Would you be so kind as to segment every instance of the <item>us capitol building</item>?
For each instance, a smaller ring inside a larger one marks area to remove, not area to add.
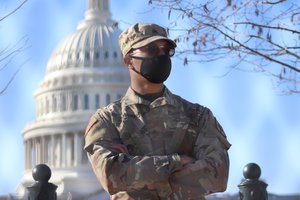
[[[34,94],[37,107],[36,118],[32,123],[27,124],[23,132],[25,151],[25,168],[23,177],[17,189],[15,199],[27,199],[27,191],[26,187],[33,184],[32,169],[36,164],[45,163],[52,169],[52,175],[49,181],[58,186],[57,191],[58,199],[78,199],[82,200],[105,199],[109,199],[107,195],[96,178],[88,161],[86,154],[83,149],[84,141],[84,130],[88,123],[90,118],[98,108],[106,105],[120,98],[126,91],[130,83],[127,67],[124,65],[121,52],[118,43],[118,37],[121,32],[120,30],[112,26],[114,22],[111,18],[108,0],[88,0],[88,7],[85,13],[85,19],[78,24],[77,30],[62,41],[53,52],[48,62],[47,67],[46,74]]]

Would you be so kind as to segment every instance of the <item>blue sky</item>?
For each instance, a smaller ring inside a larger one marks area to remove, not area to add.
[[[243,167],[250,162],[256,162],[261,166],[262,172],[261,178],[268,183],[268,191],[277,194],[289,194],[300,193],[300,161],[299,157],[300,147],[300,97],[296,95],[286,96],[279,95],[275,80],[268,76],[258,73],[249,73],[233,71],[224,77],[220,77],[228,71],[231,60],[224,60],[212,63],[192,63],[187,66],[183,66],[181,61],[174,58],[173,63],[173,70],[166,84],[172,91],[190,101],[199,103],[210,108],[222,125],[232,146],[229,151],[231,163],[230,174],[227,192],[232,194],[238,191],[237,186],[242,178]],[[4,86],[18,66],[25,64],[8,89],[0,98],[0,194],[13,193],[22,177],[24,166],[24,155],[22,131],[26,124],[34,120],[36,108],[33,94],[45,74],[46,65],[52,53],[60,41],[76,30],[78,22],[82,20],[87,6],[87,0],[74,1],[68,0],[29,0],[17,13],[0,23],[0,50],[7,46],[12,45],[24,37],[28,38],[27,49],[18,54],[8,68],[0,71],[0,89]],[[134,0],[121,1],[117,0],[111,0],[111,11],[115,20],[119,20],[121,30],[137,22],[154,22],[164,26],[168,25],[167,13],[162,13],[161,11],[149,12],[148,1]],[[0,16],[13,9],[21,1],[13,0],[3,0],[0,6]]]

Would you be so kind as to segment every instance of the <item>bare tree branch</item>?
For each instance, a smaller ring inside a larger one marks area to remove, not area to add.
[[[7,47],[1,52],[0,53],[0,63],[4,62],[5,60],[10,58],[10,57],[14,56],[18,53],[22,52],[23,51],[30,46],[27,45],[29,40],[28,39],[25,35],[21,40],[20,40],[13,46],[11,48]],[[17,45],[21,43],[21,42],[23,43],[21,47],[17,47]],[[3,68],[4,70],[4,67],[0,67],[0,72]],[[24,42],[22,41],[25,40]]]
[[[289,84],[294,87],[286,87],[288,91],[296,91],[300,82],[300,70],[299,66],[300,62],[300,17],[296,18],[300,13],[300,5],[291,0],[248,0],[241,2],[237,0],[217,1],[219,0],[204,0],[200,2],[196,0],[152,0],[150,6],[166,10],[170,23],[168,31],[173,31],[179,33],[175,40],[180,45],[181,49],[177,55],[183,59],[184,64],[191,62],[210,62],[232,56],[232,60],[239,60],[230,66],[235,69],[244,62],[249,63],[261,72],[271,75],[277,78],[279,82],[285,85]]]
[[[17,7],[12,11],[6,15],[1,18],[0,17],[0,21],[4,20],[5,19],[13,14],[23,6],[28,0],[23,0],[23,2]]]
[[[233,24],[240,25],[238,24],[246,25],[250,25],[264,28],[275,29],[287,31],[293,33],[295,33],[300,34],[300,31],[298,31],[294,29],[289,29],[284,27],[276,26],[278,27],[273,26],[269,26],[255,23],[251,22],[236,22]]]
[[[0,91],[0,96],[4,94],[4,93],[15,78],[18,73],[21,69],[29,60],[30,59],[26,60],[22,65],[20,65],[10,78],[8,82],[6,84]]]
[[[23,37],[23,38],[13,45],[12,47],[8,46],[4,48],[0,51],[0,72],[4,73],[3,72],[2,70],[9,66],[9,65],[15,57],[27,48],[28,48],[27,42],[28,44],[28,39],[27,37]],[[21,64],[9,79],[8,81],[3,88],[0,88],[0,96],[4,94],[4,93],[15,78],[18,73],[25,64],[28,61],[25,61],[25,62]],[[23,0],[15,9],[7,14],[0,18],[0,22],[1,22],[12,15],[24,5],[28,0]],[[19,47],[16,47],[21,43],[23,44]]]
[[[271,5],[279,4],[286,1],[287,0],[278,0],[280,1],[272,2],[268,1],[264,1],[261,3],[266,4],[273,4]]]

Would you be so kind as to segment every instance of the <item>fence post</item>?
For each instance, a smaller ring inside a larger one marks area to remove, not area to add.
[[[27,188],[29,192],[28,196],[28,200],[57,200],[57,196],[56,192],[57,186],[53,184],[48,182],[51,176],[51,171],[49,167],[47,165],[43,164],[39,164],[34,167],[32,171],[32,175],[35,181],[36,182],[29,186]]]
[[[264,182],[259,180],[261,174],[261,170],[259,166],[255,163],[249,163],[244,167],[243,172],[245,179],[238,185],[239,189],[240,200],[267,200],[268,198],[267,189],[266,191],[267,184]]]

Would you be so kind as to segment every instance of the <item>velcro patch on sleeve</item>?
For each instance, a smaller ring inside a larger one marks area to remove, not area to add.
[[[87,126],[85,131],[85,135],[88,133],[93,126],[98,120],[93,116],[93,118],[92,116]]]

